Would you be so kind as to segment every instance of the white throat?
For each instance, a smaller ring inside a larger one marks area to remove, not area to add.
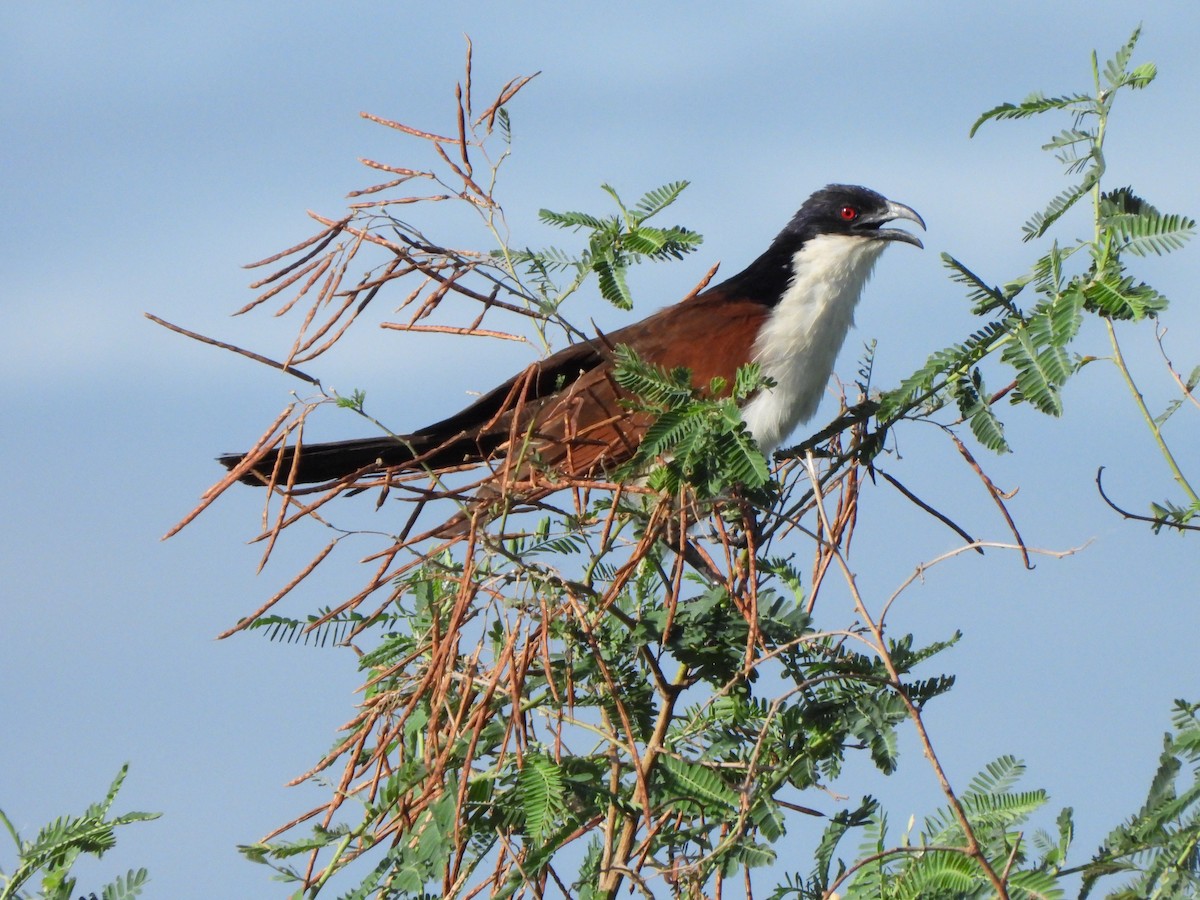
[[[784,295],[771,313],[754,344],[752,358],[777,385],[758,394],[742,409],[742,416],[762,451],[769,456],[796,426],[814,415],[828,382],[835,361],[853,321],[853,312],[875,263],[888,241],[841,235],[820,235],[805,242],[792,258],[792,278]]]

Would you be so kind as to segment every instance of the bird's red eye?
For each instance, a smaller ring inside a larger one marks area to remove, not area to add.
[[[848,222],[856,219],[859,214],[857,208],[847,205],[840,208],[840,215],[843,220]]]

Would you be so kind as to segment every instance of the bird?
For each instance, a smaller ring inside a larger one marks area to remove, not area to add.
[[[441,421],[407,435],[387,435],[220,456],[218,461],[245,483],[264,485],[348,484],[367,475],[443,470],[487,463],[512,473],[513,460],[536,460],[539,471],[570,479],[598,478],[630,460],[655,417],[633,404],[614,379],[614,348],[625,345],[646,362],[670,371],[685,366],[697,386],[710,386],[717,377],[730,386],[739,367],[754,361],[768,381],[739,410],[758,447],[768,458],[795,428],[815,414],[864,288],[882,251],[893,242],[924,247],[917,235],[888,223],[906,219],[926,229],[922,218],[913,208],[858,185],[828,184],[809,197],[761,255],[734,276],[623,328],[566,347],[529,367]]]

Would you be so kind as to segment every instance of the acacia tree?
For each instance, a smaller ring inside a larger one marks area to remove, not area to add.
[[[981,323],[892,389],[873,384],[869,353],[843,411],[829,426],[765,464],[739,420],[738,403],[762,383],[751,365],[730,385],[694,386],[687,371],[661,371],[619,348],[618,380],[629,403],[657,419],[630,467],[596,479],[565,479],[530,462],[520,490],[496,490],[493,470],[378,473],[316,489],[293,484],[284,465],[270,479],[263,530],[264,560],[294,526],[324,529],[330,540],[308,565],[234,629],[352,648],[364,674],[363,700],[331,749],[304,777],[331,779],[330,799],[244,850],[295,883],[297,895],[315,896],[332,881],[357,885],[345,896],[614,896],[622,888],[647,896],[721,896],[733,889],[782,897],[1064,897],[1063,875],[1083,872],[1085,893],[1106,873],[1133,872],[1129,896],[1179,896],[1197,887],[1197,785],[1175,792],[1175,775],[1200,752],[1196,707],[1181,703],[1146,805],[1091,861],[1070,869],[1071,811],[1059,815],[1057,834],[1024,839],[1019,828],[1047,800],[1043,791],[1016,789],[1022,765],[1000,756],[965,787],[950,783],[925,723],[924,706],[953,687],[953,677],[929,668],[958,632],[929,645],[885,633],[889,612],[915,577],[884,598],[863,592],[848,559],[865,474],[879,475],[963,538],[950,556],[988,546],[1031,555],[998,490],[967,443],[1008,451],[998,401],[1060,415],[1063,385],[1088,360],[1074,347],[1085,317],[1113,320],[1150,321],[1166,308],[1165,297],[1127,272],[1129,257],[1177,249],[1194,231],[1191,219],[1162,213],[1128,189],[1105,186],[1104,140],[1115,98],[1152,82],[1153,65],[1131,66],[1137,31],[1083,92],[996,106],[975,123],[1043,114],[1065,114],[1071,124],[1048,144],[1065,162],[1070,185],[1026,225],[1026,238],[1041,238],[1078,202],[1092,203],[1094,234],[1054,244],[1021,276],[996,285],[949,256],[944,261]],[[434,151],[438,166],[422,168],[362,160],[387,180],[352,193],[349,209],[310,238],[260,263],[259,295],[242,312],[273,304],[302,318],[294,344],[281,360],[221,345],[297,377],[312,394],[272,421],[244,464],[212,488],[182,527],[267,454],[288,442],[301,444],[308,417],[333,405],[354,411],[393,435],[401,430],[369,414],[365,394],[327,391],[308,368],[386,295],[405,317],[382,325],[396,331],[553,343],[582,336],[571,302],[592,282],[606,301],[628,310],[634,302],[625,276],[633,264],[681,257],[700,244],[699,234],[660,222],[686,183],[670,183],[628,204],[608,185],[612,213],[541,212],[542,221],[566,230],[576,249],[528,247],[512,236],[498,197],[499,174],[511,150],[509,109],[530,78],[511,80],[482,111],[476,106],[469,51],[446,134],[367,116]],[[893,435],[917,422],[934,422],[997,505],[1008,534],[1000,541],[976,540],[882,467]],[[900,728],[913,728],[942,789],[943,809],[897,842],[875,800],[837,801],[829,793],[851,754],[865,754],[883,773],[893,772]],[[305,616],[280,612],[285,597],[335,551],[366,546],[367,580],[338,603]],[[480,247],[465,249],[414,226],[422,209],[436,203],[466,205],[482,227]],[[779,842],[814,817],[824,821],[808,870],[780,876]],[[1192,492],[1187,503],[1159,504],[1154,525],[1186,527],[1198,507]],[[358,524],[364,505],[376,507],[369,530]],[[1195,376],[1179,383],[1192,402]]]

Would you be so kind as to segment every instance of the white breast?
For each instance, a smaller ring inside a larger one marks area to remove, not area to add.
[[[743,418],[762,451],[769,456],[795,427],[815,413],[848,330],[853,323],[853,312],[878,257],[889,242],[842,235],[822,235],[808,240],[792,258],[793,275],[786,292],[760,332],[753,349],[753,360],[760,364],[763,374],[776,381],[776,386],[755,396],[742,411]]]

